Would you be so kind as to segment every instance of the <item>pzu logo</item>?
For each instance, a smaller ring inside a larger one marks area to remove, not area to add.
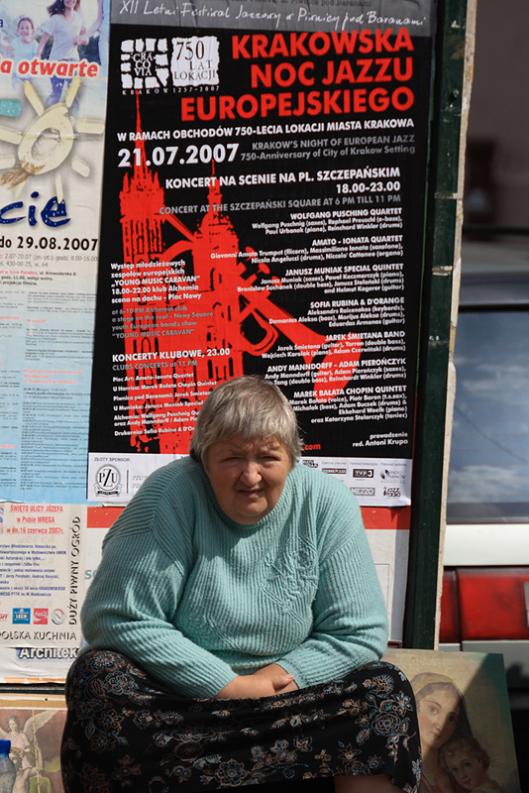
[[[120,491],[121,477],[119,470],[113,465],[107,464],[99,468],[95,475],[95,487],[98,495],[119,495]]]

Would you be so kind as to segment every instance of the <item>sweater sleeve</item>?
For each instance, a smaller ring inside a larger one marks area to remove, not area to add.
[[[111,531],[104,546],[103,557],[86,597],[81,614],[83,634],[90,648],[115,650],[129,657],[150,675],[183,696],[200,698],[213,697],[236,676],[230,666],[186,637],[173,623],[180,597],[186,582],[185,559],[172,558],[157,541],[152,532],[137,525],[137,515],[132,507],[132,517],[125,518],[119,531]]]
[[[340,679],[355,669],[369,662],[379,659],[387,646],[387,620],[385,604],[363,526],[358,506],[350,494],[346,493],[347,513],[347,525],[339,526],[343,521],[331,521],[331,527],[327,541],[331,548],[329,553],[322,552],[318,586],[313,606],[313,625],[311,633],[304,642],[277,661],[288,672],[294,675],[299,686],[303,687]]]

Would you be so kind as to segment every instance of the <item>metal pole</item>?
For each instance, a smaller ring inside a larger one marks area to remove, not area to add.
[[[441,0],[437,16],[438,24],[434,57],[435,70],[431,127],[422,306],[419,336],[419,356],[415,445],[409,561],[403,639],[404,647],[432,649],[436,647],[446,481],[449,445],[446,434],[451,422],[452,401],[449,397],[449,369],[455,325],[454,285],[458,287],[460,236],[462,217],[463,149],[466,114],[471,82],[475,5],[475,0]]]

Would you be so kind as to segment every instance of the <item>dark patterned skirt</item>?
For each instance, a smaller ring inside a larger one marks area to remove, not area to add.
[[[66,686],[68,713],[62,744],[61,761],[65,793],[169,793],[181,789],[185,793],[232,788],[243,790],[248,786],[269,785],[272,791],[333,791],[332,778],[337,775],[385,774],[406,793],[417,793],[420,779],[420,745],[413,692],[403,673],[396,667],[383,662],[369,663],[342,680],[310,687],[283,695],[247,700],[186,699],[166,690],[125,657],[112,651],[88,651],[80,656],[70,670]],[[266,786],[255,792],[264,793]]]

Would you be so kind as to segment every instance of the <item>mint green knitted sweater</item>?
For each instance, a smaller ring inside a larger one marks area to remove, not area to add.
[[[188,458],[167,465],[150,476],[105,537],[102,560],[87,594],[82,612],[83,633],[90,647],[112,649],[130,657],[151,675],[185,697],[213,697],[238,674],[250,673],[274,661],[293,674],[299,687],[340,679],[355,668],[380,657],[386,645],[386,611],[357,503],[344,485],[332,477],[297,464],[289,474],[280,499],[271,512],[253,526],[235,524],[220,511],[202,466]]]

